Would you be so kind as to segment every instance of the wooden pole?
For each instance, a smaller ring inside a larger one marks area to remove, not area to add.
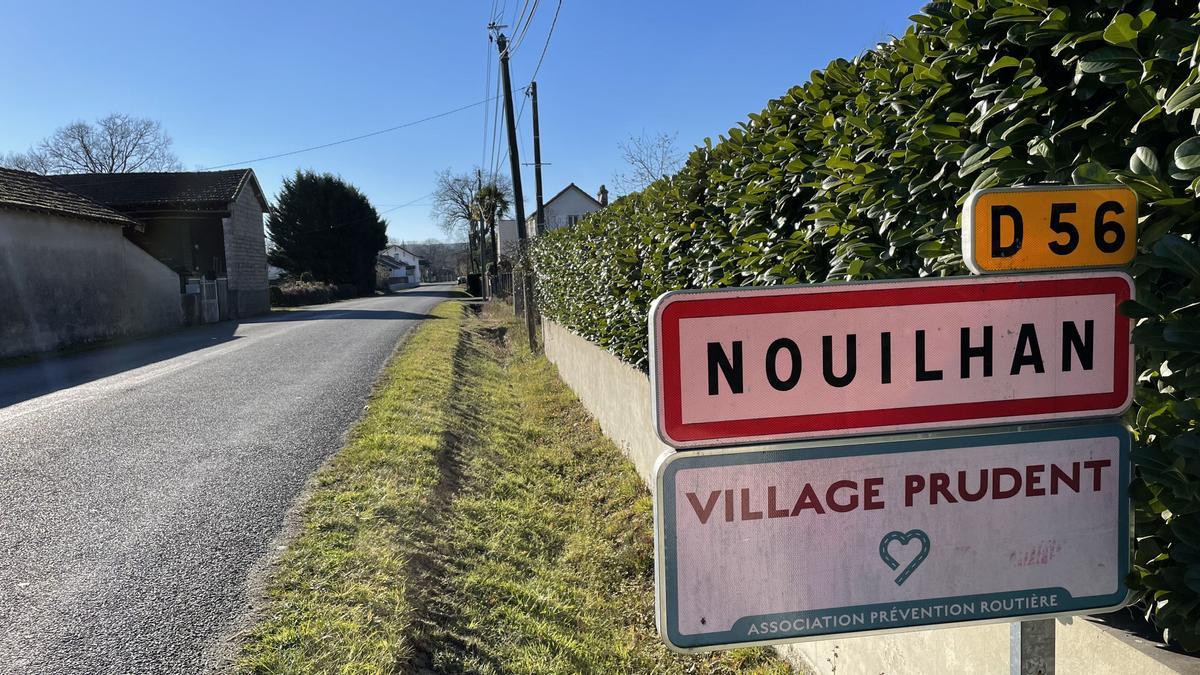
[[[531,98],[535,178],[536,206],[536,227],[538,236],[545,234],[545,221],[541,164],[539,116],[537,90],[537,82],[533,81],[530,85],[530,94]]]
[[[509,148],[510,170],[512,175],[514,204],[520,248],[523,253],[527,250],[527,239],[516,126],[510,78],[508,45],[507,38],[502,33],[497,35],[497,45],[499,49],[507,131]],[[526,271],[522,276],[522,290],[524,302],[524,312],[530,348],[535,354],[538,350],[535,328],[530,274]]]

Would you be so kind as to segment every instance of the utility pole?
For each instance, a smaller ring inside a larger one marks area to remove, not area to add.
[[[539,237],[545,234],[545,220],[543,198],[543,189],[542,182],[539,120],[537,90],[537,84],[535,80],[530,84],[529,93],[531,99],[533,136],[536,202],[536,232]]]
[[[497,36],[497,45],[499,50],[509,150],[510,170],[512,175],[514,204],[520,248],[523,256],[527,254],[527,235],[526,231],[517,136],[510,78],[508,44],[506,36],[499,32]],[[524,302],[524,313],[530,348],[532,352],[537,353],[537,342],[534,322],[533,301],[531,290],[531,275],[526,270],[522,275],[522,290]]]
[[[475,204],[477,220],[471,223],[478,246],[481,295],[482,299],[486,301],[489,295],[489,282],[486,267],[486,257],[485,252],[486,238],[482,212],[478,211],[479,201],[478,196],[482,187],[481,170],[477,167],[477,186]]]

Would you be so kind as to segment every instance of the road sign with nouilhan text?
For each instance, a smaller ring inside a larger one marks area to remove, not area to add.
[[[1096,424],[877,438],[815,441],[803,444],[663,454],[656,467],[655,511],[657,619],[661,636],[676,650],[692,651],[947,625],[1111,611],[1127,602],[1126,576],[1130,565],[1129,432],[1119,423]]]
[[[1122,271],[1097,271],[1042,275],[1009,275],[674,292],[661,296],[651,308],[651,374],[656,428],[662,440],[675,449],[933,429],[1117,415],[1129,407],[1132,391],[1133,369],[1130,320],[1117,309],[1134,294],[1132,280]]]

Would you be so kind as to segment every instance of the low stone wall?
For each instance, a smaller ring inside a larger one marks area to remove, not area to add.
[[[927,673],[993,674],[1009,672],[1010,623],[996,624],[829,640],[777,647],[781,655],[796,664],[825,675]],[[604,431],[632,461],[645,482],[653,489],[652,472],[657,457],[668,449],[657,437],[652,422],[649,377],[600,348],[550,320],[542,320],[545,355],[557,368],[561,379],[570,386]],[[1058,620],[1056,634],[1057,673],[1135,673],[1142,675],[1200,672],[1200,659],[1180,655],[1095,621],[1080,618]]]

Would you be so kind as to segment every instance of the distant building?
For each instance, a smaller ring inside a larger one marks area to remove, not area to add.
[[[383,276],[383,282],[388,290],[397,290],[414,287],[422,283],[422,261],[418,256],[402,246],[395,244],[391,244],[384,248],[378,255],[378,264],[377,268]]]
[[[583,216],[599,210],[607,205],[608,197],[607,189],[602,185],[599,190],[597,198],[592,196],[572,182],[544,203],[543,207],[545,218],[544,233],[563,227],[575,225]],[[515,219],[505,219],[497,222],[497,237],[500,242],[501,255],[511,255],[516,249],[519,239]],[[537,236],[536,211],[526,215],[528,236]]]

